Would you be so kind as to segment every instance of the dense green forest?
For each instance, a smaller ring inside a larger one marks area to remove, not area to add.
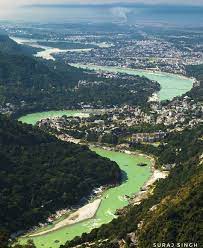
[[[81,198],[88,197],[94,188],[103,185],[119,183],[120,178],[120,170],[117,164],[99,156],[95,153],[90,151],[86,146],[81,146],[70,143],[60,141],[53,136],[51,136],[29,125],[25,125],[7,118],[0,114],[0,210],[0,230],[3,229],[9,233],[27,229],[37,224],[46,220],[47,216],[57,210],[69,207],[81,203]]]
[[[0,114],[0,248],[7,248],[10,234],[21,230],[24,231],[35,225],[46,220],[49,215],[59,209],[81,204],[81,199],[86,200],[94,188],[102,185],[119,183],[121,175],[121,171],[115,163],[100,157],[86,147],[60,141],[37,128],[14,121]],[[168,178],[157,183],[154,194],[137,206],[130,205],[125,208],[125,214],[98,229],[94,229],[90,234],[85,234],[66,243],[62,248],[73,247],[81,243],[83,247],[116,248],[123,244],[127,247],[151,248],[154,242],[199,242],[200,247],[202,243],[200,220],[202,212],[199,206],[203,198],[202,191],[203,172],[202,168],[203,134],[203,125],[192,130],[188,129],[180,133],[171,133],[158,148],[150,145],[132,144],[131,150],[139,150],[157,157],[157,165],[170,164],[175,164]],[[124,104],[143,105],[151,94],[159,89],[159,85],[145,78],[133,76],[120,75],[113,78],[98,77],[94,72],[86,71],[56,62],[42,60],[29,56],[35,51],[30,48],[19,45],[4,35],[0,35],[0,112],[8,109],[12,112],[14,117],[29,112],[53,109],[76,108],[82,107],[79,103],[90,104],[94,107],[120,105]],[[203,64],[198,66],[188,66],[187,71],[188,75],[196,77],[200,81],[200,85],[194,88],[187,94],[197,101],[202,101]],[[34,248],[33,242],[29,242],[25,247],[18,245],[15,248]],[[83,83],[77,84],[82,79]],[[109,143],[114,143],[111,139]]]
[[[22,55],[13,55],[1,54],[0,59],[0,104],[4,106],[9,103],[14,106],[14,112],[30,112],[39,110],[63,108],[66,104],[68,108],[70,102],[68,92],[69,94],[69,88],[73,86],[79,80],[82,73],[79,69],[75,69],[68,66],[58,66],[54,63],[50,62],[46,64],[39,60]]]
[[[32,55],[43,49],[38,48],[34,48],[30,46],[22,45],[18,44],[13,40],[8,37],[7,34],[0,30],[0,51],[5,53],[8,54],[19,54],[17,55],[23,54],[28,55]]]
[[[199,126],[193,130],[186,130],[182,133],[175,133],[167,139],[168,144],[161,147],[159,153],[157,150],[155,153],[160,163],[168,163],[175,162],[177,166],[172,169],[168,178],[158,182],[153,194],[139,205],[130,205],[125,209],[125,213],[110,223],[105,225],[98,229],[94,229],[90,234],[85,234],[69,242],[60,248],[74,247],[80,243],[83,248],[91,247],[95,248],[99,247],[106,248],[119,248],[121,244],[126,245],[122,247],[128,247],[151,248],[154,242],[198,242],[199,247],[203,244],[200,219],[202,214],[202,210],[199,205],[203,198],[203,193],[202,189],[203,185],[202,153],[203,149],[203,127]],[[154,150],[151,150],[152,155]]]
[[[199,65],[191,65],[186,68],[188,76],[191,76],[196,78],[199,82],[199,86],[192,88],[192,90],[187,94],[190,96],[194,99],[201,101],[203,101],[203,64]]]
[[[19,116],[26,113],[37,111],[61,109],[80,108],[82,104],[91,104],[92,107],[103,107],[126,104],[141,105],[145,104],[149,96],[155,91],[159,90],[159,84],[151,81],[143,77],[120,75],[113,78],[99,77],[96,73],[75,68],[66,64],[52,61],[46,61],[32,57],[27,56],[23,54],[8,54],[5,49],[1,49],[1,40],[0,42],[0,112],[10,112]],[[13,41],[11,41],[8,37],[9,42],[14,42],[17,47],[20,46]],[[82,79],[83,83],[78,84]]]

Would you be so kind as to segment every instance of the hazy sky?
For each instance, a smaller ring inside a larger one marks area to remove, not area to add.
[[[138,3],[155,4],[159,3],[182,4],[203,5],[203,0],[169,0],[171,1],[165,0],[124,0],[126,1],[118,0],[73,0],[48,0],[0,0],[0,7],[2,11],[3,7],[5,9],[12,8],[15,6],[25,5],[30,4],[48,4],[73,3],[95,3],[105,3],[122,2],[126,3],[127,2]]]
[[[28,5],[39,4],[44,4],[48,5],[59,4],[57,5],[64,4],[95,4],[99,3],[103,4],[107,3],[116,3],[120,2],[125,3],[163,4],[189,5],[199,5],[203,6],[203,0],[0,0],[0,20],[22,20],[39,21],[44,19],[49,20],[55,20],[60,19],[64,16],[73,18],[86,17],[96,18],[97,16],[105,19],[109,15],[111,14],[122,17],[126,17],[126,8],[116,8],[116,10],[113,9],[113,13],[110,9],[110,13],[101,10],[96,12],[95,10],[87,12],[81,11],[83,12],[72,11],[72,10],[68,13],[66,8],[61,8],[60,11],[56,8],[46,10],[46,11],[42,8],[37,9],[29,8],[20,8]]]

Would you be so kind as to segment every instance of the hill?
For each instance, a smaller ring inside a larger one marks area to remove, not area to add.
[[[47,61],[41,59],[28,56],[22,51],[22,47],[6,36],[0,36],[0,41],[2,38],[5,42],[0,42],[0,112],[14,115],[16,117],[28,113],[50,110],[72,109],[80,108],[84,105],[90,105],[95,108],[111,107],[117,105],[129,104],[134,105],[144,105],[152,94],[160,89],[159,84],[151,81],[146,78],[137,76],[117,75],[112,76],[103,74],[98,76],[97,73],[76,68],[59,62]],[[20,51],[17,53],[9,53],[10,50]]]
[[[0,104],[2,111],[0,112],[22,113],[31,112],[49,109],[63,109],[65,105],[69,106],[68,104],[70,101],[67,90],[79,80],[81,74],[81,70],[66,66],[61,65],[57,66],[57,64],[49,62],[45,63],[37,59],[22,55],[8,55],[4,53],[0,53]]]
[[[188,93],[188,95],[197,101],[203,101],[203,64],[199,65],[191,65],[186,68],[187,69],[187,73],[188,75],[193,77],[197,79],[198,80],[198,84]]]
[[[171,244],[190,242],[195,243],[200,248],[203,244],[200,219],[203,213],[201,204],[203,197],[203,126],[199,125],[198,127],[191,129],[187,129],[182,132],[178,132],[170,133],[164,143],[155,148],[151,145],[137,145],[131,149],[140,149],[143,152],[156,156],[157,160],[157,165],[161,166],[165,164],[173,164],[176,166],[171,170],[168,179],[160,180],[156,185],[153,194],[139,205],[130,204],[117,219],[106,225],[101,226],[99,229],[95,229],[89,234],[83,234],[80,238],[78,237],[73,240],[66,243],[62,248],[78,247],[83,248],[92,247],[111,248],[130,247],[149,248],[154,247],[160,243]],[[194,77],[198,80],[198,84],[187,94],[196,101],[202,101],[203,64],[195,66],[187,66],[187,74]]]
[[[31,126],[22,124],[16,121],[11,120],[0,114],[0,210],[0,230],[3,230],[10,234],[19,231],[26,230],[46,220],[49,215],[57,210],[70,207],[74,205],[79,204],[82,198],[88,197],[94,188],[103,185],[118,183],[120,179],[120,170],[116,163],[112,162],[108,159],[102,158],[95,153],[90,151],[87,147],[60,141],[53,136],[51,136]]]
[[[160,180],[157,184],[153,194],[139,205],[130,204],[117,219],[115,219],[110,223],[102,226],[98,229],[94,229],[90,234],[83,234],[81,238],[76,238],[60,248],[79,247],[84,248],[91,247],[95,248],[99,247],[104,248],[136,247],[143,248],[152,248],[154,243],[168,243],[191,242],[198,243],[199,248],[203,244],[200,219],[201,219],[202,211],[200,204],[203,194],[202,190],[203,184],[202,151],[203,153],[203,128],[200,126],[193,130],[188,129],[181,133],[175,133],[166,140],[167,145],[161,147],[156,153],[159,162],[170,163],[171,157],[167,155],[176,152],[176,166],[172,169],[168,178],[164,180]],[[153,148],[150,152],[153,153]]]
[[[23,45],[17,44],[14,40],[10,39],[8,35],[4,32],[0,30],[0,51],[7,54],[19,54],[30,55],[30,56],[42,50],[43,49],[35,48],[34,48],[30,46]]]

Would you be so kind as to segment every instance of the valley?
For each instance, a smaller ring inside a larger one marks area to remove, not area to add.
[[[0,184],[0,204],[2,212],[0,216],[0,247],[33,248],[67,248],[71,247],[114,248],[132,247],[147,248],[158,241],[186,241],[189,236],[192,242],[201,242],[201,236],[199,220],[201,213],[198,203],[202,197],[202,130],[203,117],[202,94],[202,29],[184,30],[169,27],[166,33],[163,29],[119,24],[59,24],[29,24],[25,26],[20,23],[15,25],[5,23],[0,26],[5,32],[0,33]]]

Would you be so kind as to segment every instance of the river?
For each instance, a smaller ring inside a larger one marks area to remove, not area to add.
[[[70,226],[64,227],[58,230],[40,236],[32,237],[37,248],[43,247],[46,248],[57,248],[68,240],[72,240],[75,236],[79,236],[85,232],[89,232],[94,228],[109,222],[116,217],[115,213],[117,209],[122,208],[129,203],[125,197],[126,195],[131,196],[140,190],[140,189],[148,179],[151,173],[150,167],[151,163],[150,159],[143,156],[137,156],[113,151],[109,151],[99,148],[90,148],[95,152],[100,155],[115,161],[126,174],[128,179],[121,184],[122,185],[106,190],[102,196],[102,201],[95,217],[91,219]],[[74,66],[79,67],[86,68],[98,71],[98,70],[112,72],[117,72],[126,73],[132,75],[146,76],[148,78],[156,81],[161,85],[161,89],[159,95],[160,100],[172,99],[173,97],[182,95],[192,88],[193,80],[179,75],[160,72],[151,72],[143,70],[136,70],[125,68],[111,67],[88,65],[74,64]],[[77,116],[81,115],[81,111],[74,111],[64,110],[62,111],[51,111],[31,114],[21,117],[19,120],[25,123],[34,125],[37,121],[45,118],[65,115],[72,116]],[[143,168],[136,165],[141,162],[149,165]],[[25,238],[21,238],[20,240],[23,244],[29,237]],[[46,59],[48,58],[44,55],[40,54]]]
[[[185,93],[191,90],[193,83],[193,79],[185,77],[184,76],[170,73],[161,72],[154,72],[146,70],[140,70],[123,67],[103,66],[94,65],[90,64],[72,64],[73,66],[97,71],[103,71],[117,73],[125,73],[131,75],[145,76],[151,80],[157,81],[161,85],[161,89],[158,93],[159,100],[170,100],[176,96],[180,96]],[[55,60],[53,55],[57,53],[62,53],[70,51],[79,52],[88,52],[93,49],[67,49],[63,50],[58,48],[43,46],[37,43],[37,40],[33,39],[24,39],[16,37],[9,37],[19,44],[23,44],[38,48],[42,48],[44,50],[39,52],[34,56],[39,57],[48,60]],[[109,44],[102,43],[100,44],[96,44],[100,47],[108,47],[113,44]]]
[[[103,194],[102,201],[95,218],[78,223],[40,236],[32,237],[37,248],[42,247],[49,248],[47,247],[57,248],[66,241],[72,239],[76,236],[80,235],[85,232],[89,232],[94,228],[109,222],[114,218],[116,209],[122,208],[128,204],[128,202],[125,198],[125,195],[131,196],[133,194],[139,191],[150,176],[150,165],[151,161],[145,157],[130,155],[118,152],[108,151],[101,149],[93,149],[97,154],[115,161],[126,174],[128,179],[121,185],[108,190]],[[117,72],[123,72],[135,75],[145,76],[160,83],[162,88],[159,93],[160,99],[168,99],[182,94],[189,90],[192,86],[192,80],[187,78],[176,75],[164,73],[154,73],[145,71],[108,67],[88,66],[89,69],[110,71]],[[29,114],[20,118],[22,122],[28,123],[34,125],[38,120],[46,118],[65,115],[73,116],[77,116],[81,115],[81,111],[68,111],[52,111]],[[140,167],[135,164],[140,163],[140,162],[147,163],[148,167]],[[21,242],[25,242],[26,239],[21,239]],[[84,67],[81,65],[76,65],[79,67]]]
[[[87,64],[89,65],[77,64],[73,64],[71,65],[80,68],[98,71],[108,72],[119,73],[123,73],[127,74],[132,75],[144,76],[151,80],[157,81],[160,85],[162,89],[158,92],[158,96],[160,100],[170,100],[177,96],[180,96],[191,90],[193,86],[193,81],[195,81],[191,78],[188,78],[181,75],[169,73],[161,72],[155,72],[147,70],[142,70],[120,67],[106,66],[102,66]]]
[[[57,248],[68,240],[72,239],[76,236],[80,235],[85,232],[90,232],[93,228],[98,227],[103,224],[111,221],[111,220],[117,216],[114,215],[117,209],[122,208],[129,204],[126,198],[125,195],[131,196],[135,193],[138,192],[151,175],[151,171],[150,167],[151,163],[150,159],[142,156],[136,156],[114,151],[109,151],[99,148],[91,148],[91,150],[102,156],[110,159],[116,162],[120,167],[127,175],[127,180],[122,183],[121,185],[107,190],[103,193],[102,197],[102,201],[96,215],[93,219],[86,220],[82,222],[75,224],[71,226],[64,227],[60,229],[50,233],[39,236],[33,237],[32,238],[37,248],[43,247],[48,248]],[[149,166],[143,167],[137,166],[137,164],[142,162],[147,164]],[[24,243],[30,237],[21,239],[21,243]]]
[[[33,56],[38,57],[48,60],[55,60],[54,55],[55,54],[59,53],[76,52],[80,53],[83,52],[89,52],[93,50],[95,48],[84,48],[62,49],[55,47],[41,45],[37,42],[47,42],[47,40],[40,40],[24,38],[14,37],[9,37],[13,40],[19,44],[23,45],[27,45],[36,48],[40,48],[44,50],[38,52]],[[107,48],[113,46],[113,44],[104,42],[100,42],[102,43],[87,43],[90,45],[97,46],[101,48]],[[54,42],[53,40],[49,40],[48,42]],[[58,42],[60,42],[59,40]],[[68,41],[67,42],[68,44]]]
[[[159,72],[154,72],[146,70],[142,70],[134,69],[123,67],[105,66],[101,66],[89,64],[86,65],[82,64],[72,64],[73,66],[87,69],[99,71],[103,71],[117,73],[125,73],[131,75],[145,76],[151,80],[157,81],[161,85],[161,89],[158,93],[159,100],[170,100],[177,96],[181,96],[192,89],[194,80],[191,78],[185,77],[181,75],[171,73]],[[43,58],[49,60],[55,60],[53,54],[66,52],[70,51],[81,52],[88,52],[93,49],[68,49],[64,50],[56,48],[39,45],[35,39],[25,39],[14,37],[9,37],[12,39],[18,43],[18,44],[22,44],[29,45],[33,47],[41,48],[44,50],[39,52],[34,56]],[[109,44],[102,43],[100,44],[96,44],[100,47],[108,47],[113,44]]]
[[[115,214],[116,210],[125,206],[129,204],[125,196],[131,196],[137,192],[139,192],[141,187],[142,187],[151,175],[151,162],[149,158],[143,156],[139,156],[131,155],[119,152],[112,151],[108,151],[104,149],[100,148],[90,148],[95,152],[100,155],[115,161],[126,174],[127,178],[121,185],[107,190],[103,193],[102,197],[102,201],[96,215],[93,219],[86,220],[84,221],[70,226],[64,227],[58,230],[39,236],[32,237],[33,240],[37,248],[43,247],[48,248],[57,248],[68,240],[72,239],[76,236],[80,235],[85,232],[90,232],[93,228],[98,227],[103,224],[109,222],[116,217]],[[88,115],[82,113],[78,110],[73,111],[69,110],[65,111],[52,111],[37,113],[30,114],[22,117],[19,120],[25,123],[34,125],[38,120],[50,117],[60,116],[64,115],[73,116],[83,116]],[[20,243],[25,243],[30,236],[20,239]],[[137,166],[138,163],[145,163],[149,166],[143,167]],[[42,231],[46,230],[46,227],[39,230]]]
[[[85,113],[80,112],[82,111],[80,110],[63,110],[59,111],[49,111],[36,113],[30,114],[28,114],[19,118],[19,122],[20,120],[21,122],[33,125],[35,125],[37,121],[48,118],[59,117],[64,116],[62,115],[72,116],[76,116],[85,117],[89,115]]]

